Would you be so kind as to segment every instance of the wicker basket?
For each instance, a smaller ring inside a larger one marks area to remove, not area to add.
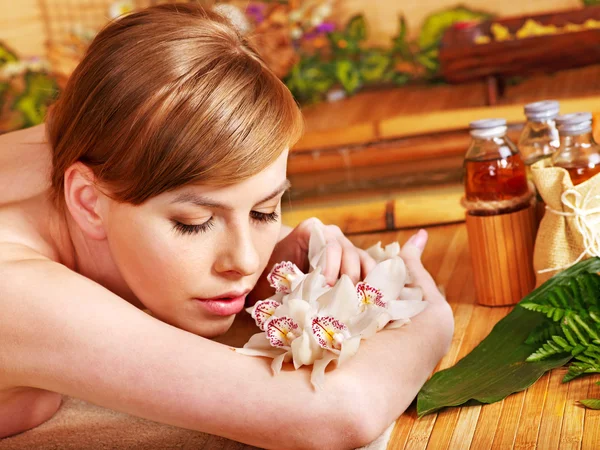
[[[110,20],[109,9],[116,0],[80,0],[75,4],[70,0],[39,0],[41,10],[46,30],[47,39],[46,43],[48,59],[54,72],[66,77],[72,72],[83,56],[87,46],[93,37]],[[182,3],[186,1],[173,0],[169,1],[159,0],[133,0],[132,3],[135,9],[142,8],[162,3]]]

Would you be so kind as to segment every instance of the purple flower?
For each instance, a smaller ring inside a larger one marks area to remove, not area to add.
[[[332,22],[323,22],[314,29],[319,33],[329,33],[335,31],[335,24]]]
[[[264,13],[267,6],[263,3],[252,3],[247,6],[246,11],[246,15],[252,19],[257,23],[261,23],[265,18]]]

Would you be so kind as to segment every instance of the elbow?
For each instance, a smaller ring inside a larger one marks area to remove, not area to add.
[[[324,441],[314,448],[349,449],[356,449],[368,445],[381,436],[397,417],[391,412],[390,405],[386,403],[387,396],[377,396],[362,383],[355,379],[352,379],[343,384],[344,388],[337,394],[339,398],[338,407],[330,408],[328,426],[320,428],[323,432],[322,436],[327,445],[323,446]],[[335,420],[331,420],[331,410],[341,412]],[[381,399],[384,403],[378,402],[377,397]]]

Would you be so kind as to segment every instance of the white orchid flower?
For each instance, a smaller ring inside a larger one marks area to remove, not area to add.
[[[409,322],[410,318],[421,312],[428,304],[422,300],[422,293],[419,287],[407,286],[408,274],[403,260],[399,257],[400,247],[398,243],[392,243],[383,248],[379,243],[367,250],[378,263],[362,282],[354,285],[348,276],[342,275],[333,287],[327,286],[323,274],[326,242],[320,225],[316,225],[311,234],[309,245],[309,255],[310,273],[304,274],[291,262],[277,263],[267,278],[276,291],[275,295],[259,302],[247,309],[262,332],[254,335],[238,352],[248,355],[274,358],[271,367],[276,375],[284,362],[293,362],[296,369],[304,365],[312,365],[311,382],[316,389],[322,387],[327,366],[335,360],[337,367],[358,352],[361,339],[366,339],[385,328],[397,328]]]

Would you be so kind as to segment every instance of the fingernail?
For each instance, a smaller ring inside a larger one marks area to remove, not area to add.
[[[427,240],[427,234],[425,230],[421,229],[420,231],[411,238],[411,244],[416,246],[422,250],[423,250],[426,244]]]

